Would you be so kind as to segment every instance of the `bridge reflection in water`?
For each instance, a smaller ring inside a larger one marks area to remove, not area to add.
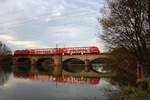
[[[0,77],[1,81],[0,88],[0,100],[108,100],[107,90],[106,92],[105,89],[110,89],[112,86],[108,79],[104,78],[91,78],[83,77],[63,76],[54,76],[47,74],[40,73],[26,72],[6,72],[0,71]]]
[[[32,73],[28,72],[14,72],[13,74],[15,78],[32,79],[30,80],[40,80],[45,81],[43,80],[48,81],[50,81],[64,83],[80,84],[89,84],[94,85],[99,84],[100,80],[100,78],[94,78],[80,77],[66,76],[55,76],[43,74]]]

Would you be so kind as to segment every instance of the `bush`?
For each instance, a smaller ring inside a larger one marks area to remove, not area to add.
[[[120,90],[114,91],[113,90],[110,96],[110,100],[149,100],[150,96],[150,91],[148,90],[143,90],[130,86],[124,86],[126,87],[121,87]]]

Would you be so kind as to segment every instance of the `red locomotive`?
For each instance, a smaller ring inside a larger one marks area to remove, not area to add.
[[[68,48],[55,48],[41,49],[31,49],[21,50],[17,50],[13,53],[16,55],[21,54],[29,54],[27,55],[32,54],[91,54],[91,53],[95,54],[99,54],[99,49],[96,47],[72,47]]]

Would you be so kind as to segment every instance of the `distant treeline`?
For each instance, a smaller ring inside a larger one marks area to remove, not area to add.
[[[12,52],[10,48],[5,45],[5,44],[0,41],[0,69],[10,69],[10,67],[12,63]]]

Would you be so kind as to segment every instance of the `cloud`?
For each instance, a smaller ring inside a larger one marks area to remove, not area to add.
[[[3,15],[1,16],[0,17],[0,26],[4,26],[2,27],[7,28],[8,24],[10,26],[14,26],[19,27],[20,23],[23,23],[29,21],[29,22],[35,20],[42,20],[41,17],[45,17],[45,20],[48,17],[56,16],[60,16],[64,10],[63,1],[64,0],[8,0],[0,4],[0,15]]]
[[[56,26],[52,27],[49,27],[46,33],[50,34],[54,34],[56,36],[64,36],[62,35],[70,37],[74,37],[74,38],[81,34],[81,30],[77,27],[67,26]]]
[[[0,3],[0,15],[3,15],[1,16],[0,17],[0,37],[1,41],[2,41],[11,45],[15,47],[26,48],[31,48],[48,47],[42,43],[38,40],[29,40],[26,38],[23,40],[21,40],[20,41],[19,36],[25,36],[25,34],[24,32],[18,33],[18,31],[22,31],[24,30],[20,30],[24,27],[20,24],[26,25],[30,25],[29,24],[24,22],[29,22],[39,20],[44,20],[40,17],[45,17],[45,19],[49,20],[49,17],[60,16],[64,9],[64,8],[61,2],[64,0],[8,0],[4,2],[4,0],[1,0]],[[17,36],[18,34],[18,37],[14,37]],[[32,31],[31,29],[30,31]],[[35,32],[34,34],[36,34]]]
[[[25,18],[36,20],[42,20],[42,22],[44,18],[46,20],[51,19],[51,17],[61,16],[61,15],[63,12],[64,11],[63,0],[20,0],[17,4],[18,8],[22,10],[23,12],[23,16],[21,17],[27,17]]]
[[[23,40],[19,40],[15,37],[10,35],[0,35],[0,40],[1,40],[6,43],[14,46],[18,46],[24,48],[24,49],[27,48],[42,48],[40,47],[44,48],[49,47],[43,44],[39,41],[33,41]]]
[[[2,34],[4,35],[0,35],[0,40],[3,41],[11,41],[15,39],[16,38],[10,35],[6,35]]]
[[[12,41],[7,41],[7,43],[17,46],[22,46],[24,48],[40,48],[41,47],[40,43],[39,43],[36,41],[28,41],[18,40],[14,40]]]
[[[97,21],[96,18],[99,14],[99,8],[100,2],[96,0],[1,0],[0,3],[0,31],[0,39],[6,43],[14,49],[34,48],[53,47],[57,43],[65,44],[73,46],[79,45],[77,46],[92,45],[99,45],[94,42],[97,41],[95,36],[91,34],[95,33]],[[77,44],[74,42],[78,42]]]

